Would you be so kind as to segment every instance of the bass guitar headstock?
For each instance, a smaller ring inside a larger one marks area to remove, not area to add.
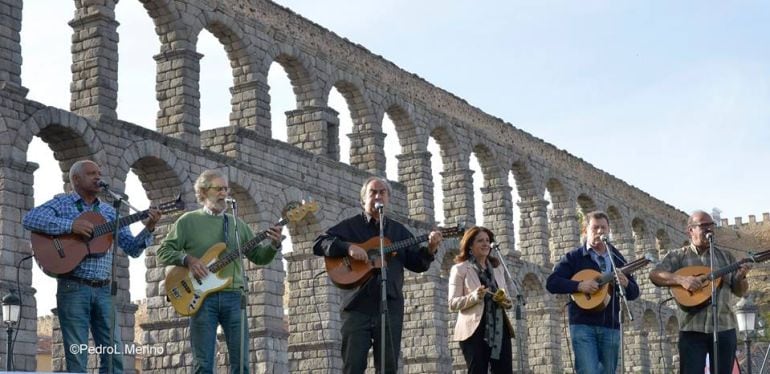
[[[770,260],[770,250],[766,251],[764,251],[759,253],[753,254],[750,255],[749,258],[751,261],[756,263],[763,262],[769,260]]]
[[[294,203],[290,204],[288,208],[283,215],[287,221],[294,223],[298,222],[305,218],[309,214],[316,213],[319,209],[319,202],[312,200],[308,200],[301,203]]]
[[[182,199],[182,195],[178,194],[175,200],[165,202],[158,205],[157,208],[159,210],[164,214],[176,211],[181,211],[185,209],[185,203]]]
[[[453,227],[446,227],[438,228],[438,231],[441,232],[442,236],[447,237],[458,237],[463,235],[465,230],[465,225],[461,224],[459,224]]]

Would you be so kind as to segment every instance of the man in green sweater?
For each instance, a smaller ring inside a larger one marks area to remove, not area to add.
[[[238,219],[237,228],[237,240],[233,214],[225,214],[228,205],[226,200],[230,191],[227,178],[220,172],[213,170],[206,170],[197,179],[194,186],[197,200],[202,205],[201,209],[185,213],[179,218],[168,233],[157,252],[158,260],[165,265],[186,266],[196,278],[203,279],[210,275],[207,265],[200,260],[210,247],[218,243],[226,243],[228,249],[222,254],[238,250],[238,243],[245,244],[255,236],[252,231],[243,220]],[[190,332],[193,355],[193,367],[195,373],[213,373],[215,354],[217,326],[222,325],[228,350],[231,373],[239,373],[241,369],[238,364],[241,360],[240,354],[241,350],[240,340],[243,335],[244,353],[242,372],[248,374],[248,328],[245,323],[241,328],[241,313],[246,310],[241,308],[241,300],[245,289],[242,277],[242,262],[237,260],[230,263],[216,274],[221,278],[232,277],[230,285],[219,291],[209,294],[203,301],[198,311],[190,319]],[[264,265],[271,262],[281,245],[281,226],[276,225],[268,229],[268,236],[272,242],[265,245],[257,245],[252,248],[243,248],[245,256],[255,264]]]

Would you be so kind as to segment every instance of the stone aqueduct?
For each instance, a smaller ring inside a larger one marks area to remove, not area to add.
[[[477,155],[483,176],[484,220],[498,235],[517,282],[524,286],[527,303],[517,331],[525,349],[521,353],[514,347],[514,360],[523,354],[528,372],[550,373],[571,371],[563,313],[566,298],[549,295],[543,285],[555,258],[579,242],[579,214],[599,207],[611,215],[615,243],[632,259],[652,250],[656,256],[683,242],[684,213],[577,158],[478,109],[459,98],[278,5],[264,0],[140,0],[154,24],[161,48],[157,55],[156,95],[159,107],[155,131],[117,119],[117,0],[77,0],[73,21],[71,101],[69,111],[29,100],[21,78],[22,54],[20,40],[22,0],[0,0],[0,111],[0,246],[2,293],[15,286],[17,261],[30,253],[29,237],[20,220],[33,205],[33,187],[43,182],[32,177],[37,165],[28,161],[28,144],[37,136],[47,143],[64,173],[76,159],[92,158],[102,165],[109,182],[122,188],[129,169],[136,173],[153,203],[171,199],[179,192],[190,206],[196,206],[191,184],[204,168],[220,168],[227,171],[246,222],[262,229],[289,203],[311,195],[323,206],[317,214],[289,227],[294,251],[286,255],[287,271],[278,260],[265,268],[249,267],[250,360],[256,373],[336,372],[340,369],[339,294],[324,276],[314,278],[324,264],[310,253],[312,240],[323,228],[356,211],[359,184],[370,174],[385,175],[383,116],[388,113],[395,125],[400,149],[392,210],[415,231],[425,231],[434,221],[433,188],[443,189],[443,207],[449,222],[474,222],[474,200],[469,156]],[[448,270],[458,242],[447,240],[430,272],[408,275],[405,287],[408,301],[402,352],[404,373],[458,373],[463,365],[457,344],[449,341],[453,320],[446,303]],[[165,353],[142,357],[143,370],[174,373],[192,363],[185,321],[175,315],[159,287],[166,270],[157,264],[152,247],[146,256],[148,320],[142,337],[133,335],[135,305],[129,302],[127,259],[120,256],[118,308],[124,340],[164,347]],[[661,292],[648,283],[645,273],[637,275],[643,288],[643,300],[631,303],[636,319],[626,325],[626,372],[661,372],[674,361],[676,322],[669,308],[658,309]],[[231,63],[233,77],[230,126],[200,132],[197,37],[204,28],[219,38]],[[287,113],[288,143],[271,139],[271,117],[266,75],[274,61],[287,71],[296,95],[296,109]],[[31,287],[31,263],[24,263],[20,275],[25,304],[16,350],[16,369],[35,370],[36,314],[35,298],[47,297]],[[352,134],[339,134],[338,114],[326,105],[332,86],[344,95],[353,120]],[[340,162],[339,136],[350,136],[350,166]],[[440,145],[442,165],[431,165],[427,144],[430,137]],[[54,332],[54,368],[63,369],[63,343]],[[441,185],[433,185],[431,168],[443,168]],[[282,305],[283,292],[290,292],[288,306]],[[512,201],[512,187],[516,188],[521,201]],[[521,215],[514,218],[513,204],[518,204]],[[508,185],[508,173],[514,174],[515,186]],[[128,355],[126,365],[132,367],[134,356]],[[219,354],[218,364],[223,365],[227,357]],[[288,313],[288,332],[284,323],[284,311]],[[167,225],[157,232],[160,240]],[[548,191],[552,205],[543,197]]]

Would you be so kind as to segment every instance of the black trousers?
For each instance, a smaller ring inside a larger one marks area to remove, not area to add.
[[[703,374],[705,369],[706,355],[708,352],[710,358],[709,363],[711,374],[728,374],[732,373],[735,357],[737,338],[735,329],[725,331],[719,332],[717,337],[718,347],[718,366],[719,371],[715,373],[713,359],[713,335],[710,333],[704,333],[688,331],[680,331],[678,344],[680,365],[680,374]]]
[[[367,313],[356,311],[342,311],[342,322],[342,347],[343,374],[363,374],[367,367],[367,358],[369,350],[373,346],[374,350],[373,354],[376,373],[381,374],[380,353],[384,345],[386,362],[385,369],[386,373],[393,374],[397,373],[403,322],[403,303],[388,302],[389,314],[386,324],[386,345],[381,342],[381,315],[377,313]]]
[[[485,330],[485,318],[482,318],[481,322],[472,336],[465,340],[459,342],[468,370],[468,374],[488,374],[491,366],[491,374],[510,374],[513,372],[511,336],[507,328],[503,325],[503,332],[502,345],[499,359],[495,360],[491,359],[491,349],[484,340]]]

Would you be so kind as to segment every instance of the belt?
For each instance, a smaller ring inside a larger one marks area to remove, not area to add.
[[[66,276],[61,278],[64,279],[95,288],[100,288],[110,284],[111,280],[110,279],[98,280],[94,280],[86,279],[74,276]]]

